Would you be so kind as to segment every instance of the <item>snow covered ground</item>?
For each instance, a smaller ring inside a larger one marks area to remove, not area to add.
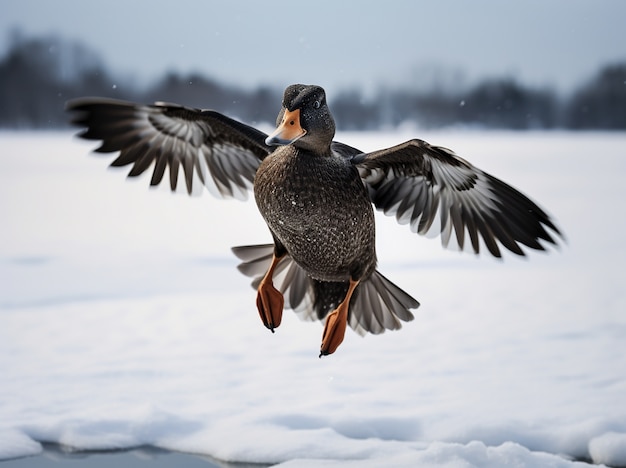
[[[525,192],[551,213],[567,235],[567,243],[548,254],[532,253],[527,261],[509,256],[503,262],[441,249],[438,240],[420,238],[382,214],[378,219],[379,270],[422,302],[415,319],[400,331],[362,338],[349,331],[337,354],[318,360],[322,324],[300,321],[290,312],[274,335],[263,327],[255,309],[255,293],[237,269],[229,246],[269,242],[270,237],[252,202],[220,201],[207,194],[196,199],[147,188],[148,179],[126,181],[123,171],[105,169],[112,157],[87,156],[96,145],[75,139],[70,133],[0,133],[0,459],[37,454],[45,440],[78,449],[110,449],[148,445],[185,452],[205,454],[224,460],[313,467],[424,466],[468,467],[535,466],[566,467],[584,465],[580,460],[626,467],[626,289],[623,268],[625,262],[626,134],[451,132],[342,134],[337,139],[369,151],[416,136],[453,149],[460,155]]]

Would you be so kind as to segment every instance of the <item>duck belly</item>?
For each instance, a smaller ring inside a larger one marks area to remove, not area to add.
[[[357,172],[349,163],[341,161],[330,163],[325,160],[322,168],[308,162],[307,167],[272,166],[259,168],[255,182],[255,197],[260,211],[272,233],[297,263],[313,278],[322,281],[347,281],[351,278],[360,279],[367,277],[374,271],[376,263],[374,214],[370,200]]]

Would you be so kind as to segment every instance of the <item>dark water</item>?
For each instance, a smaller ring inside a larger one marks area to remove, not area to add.
[[[41,455],[10,460],[0,461],[0,468],[112,468],[163,468],[167,467],[186,468],[264,468],[270,466],[265,464],[230,463],[201,456],[168,451],[150,447],[142,447],[130,450],[118,451],[69,451],[55,444],[44,444],[44,451]]]

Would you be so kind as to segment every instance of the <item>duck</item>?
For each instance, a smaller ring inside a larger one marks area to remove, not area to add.
[[[258,313],[264,326],[273,332],[280,326],[284,308],[291,309],[302,318],[324,322],[319,357],[334,353],[343,341],[348,326],[361,335],[400,329],[403,322],[411,321],[420,303],[377,270],[374,208],[396,218],[400,224],[408,224],[417,235],[439,234],[443,246],[473,251],[477,255],[486,251],[499,259],[505,249],[520,256],[556,245],[563,235],[550,216],[526,195],[447,149],[415,138],[388,148],[366,152],[334,140],[336,127],[322,86],[294,84],[285,89],[274,132],[269,134],[214,110],[199,109],[166,102],[142,104],[108,98],[88,97],[69,100],[65,109],[73,115],[71,123],[82,128],[80,138],[101,141],[96,153],[119,153],[110,166],[131,166],[128,177],[136,177],[151,169],[150,186],[160,185],[166,179],[172,192],[180,190],[191,194],[204,187],[218,197],[245,199],[252,190],[259,211],[267,225],[273,243],[233,247],[234,254],[240,259],[239,270],[253,279]]]

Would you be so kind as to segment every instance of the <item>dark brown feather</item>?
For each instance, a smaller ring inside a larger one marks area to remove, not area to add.
[[[354,156],[352,162],[358,168],[375,206],[389,215],[395,215],[400,223],[409,222],[413,230],[423,235],[436,228],[441,234],[445,246],[452,238],[458,247],[464,248],[466,230],[469,235],[472,248],[478,255],[480,247],[479,237],[489,252],[496,257],[501,257],[500,245],[518,255],[526,255],[519,245],[538,250],[546,249],[540,241],[554,244],[560,232],[548,215],[525,195],[498,179],[480,170],[445,148],[432,146],[421,140],[411,140],[396,146],[382,150]],[[437,218],[441,224],[436,226],[432,225]]]
[[[155,163],[150,183],[155,186],[161,182],[168,167],[171,191],[177,190],[179,166],[182,166],[187,194],[193,192],[194,174],[215,194],[226,197],[244,197],[247,190],[251,188],[258,164],[272,151],[265,143],[266,134],[216,112],[183,107],[175,104],[158,103],[154,105],[141,105],[123,101],[99,98],[84,98],[71,101],[67,104],[67,109],[76,114],[72,121],[76,125],[87,127],[79,136],[91,140],[101,140],[101,145],[95,151],[101,153],[121,151],[111,165],[118,166],[133,165],[129,173],[130,178],[143,173]]]

